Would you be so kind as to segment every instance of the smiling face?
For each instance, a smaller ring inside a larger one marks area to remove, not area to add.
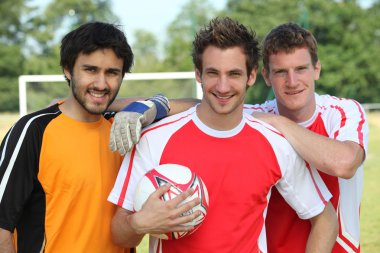
[[[202,70],[196,69],[196,79],[202,86],[203,94],[203,98],[197,112],[201,120],[210,127],[220,130],[230,129],[239,124],[242,118],[243,104],[247,88],[255,83],[256,75],[256,68],[251,73],[247,73],[246,60],[246,56],[240,47],[235,47],[223,49],[213,46],[208,46],[203,53],[202,58]]]
[[[319,79],[321,66],[319,61],[313,66],[310,54],[307,48],[297,48],[290,52],[281,51],[275,54],[270,55],[268,61],[268,70],[263,69],[263,75],[267,85],[272,87],[276,97],[278,107],[280,114],[289,118],[297,122],[307,121],[314,113],[316,104],[314,95],[315,89],[315,81]]]
[[[71,95],[62,106],[62,111],[69,116],[75,119],[83,121],[94,121],[98,120],[101,114],[105,111],[115,98],[119,90],[123,77],[122,73],[123,65],[123,60],[117,57],[112,49],[99,49],[87,55],[82,53],[78,55],[72,73],[68,69],[64,69],[64,72],[67,78],[70,79]]]

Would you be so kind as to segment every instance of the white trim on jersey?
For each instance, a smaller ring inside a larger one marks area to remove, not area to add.
[[[274,177],[277,182],[272,181],[264,186],[269,187],[276,186],[284,197],[297,212],[302,219],[306,219],[316,216],[322,212],[331,195],[324,184],[318,173],[311,171],[306,167],[305,162],[294,150],[282,135],[277,130],[265,123],[257,120],[249,115],[244,115],[241,123],[233,129],[228,131],[219,131],[209,128],[197,117],[195,107],[187,111],[167,118],[152,125],[143,131],[140,141],[131,152],[126,155],[122,164],[114,186],[108,198],[109,201],[133,212],[133,198],[137,183],[144,174],[150,169],[160,164],[162,154],[171,137],[185,126],[190,128],[194,131],[193,123],[197,129],[197,133],[201,132],[204,137],[208,140],[210,136],[216,138],[234,138],[242,132],[238,139],[241,140],[253,136],[262,138],[262,146],[271,150],[270,156],[276,161],[272,163],[276,165],[272,167],[274,172],[266,171]],[[267,252],[266,247],[265,231],[258,227],[261,232],[258,236],[258,247],[263,252]],[[150,245],[156,253],[157,247],[161,247],[161,241],[153,237]],[[270,193],[266,189],[259,188],[259,193],[269,201]],[[267,202],[262,204],[264,212],[259,214],[264,222],[267,211]],[[247,150],[246,148],[247,153],[244,153],[245,157],[251,157]],[[238,150],[244,150],[243,146]],[[257,131],[257,136],[253,133]],[[187,124],[192,121],[190,126]],[[182,145],[189,145],[185,143]]]
[[[250,115],[246,115],[248,123],[266,137],[275,152],[283,175],[281,179],[277,182],[276,187],[288,204],[296,211],[298,216],[302,219],[310,219],[323,211],[327,202],[332,196],[315,168],[308,168],[305,162],[296,152],[290,144],[286,140],[279,131],[267,124],[254,118]],[[313,198],[315,196],[319,196],[319,198]],[[315,187],[310,187],[311,184]]]
[[[316,109],[312,117],[306,121],[298,124],[304,127],[311,127],[315,122],[318,115],[320,115],[329,138],[341,141],[352,141],[362,146],[366,155],[368,148],[368,124],[365,117],[365,112],[361,105],[356,100],[339,98],[334,96],[326,95],[319,95],[315,92]],[[350,179],[346,179],[338,178],[339,188],[340,193],[339,200],[338,211],[340,227],[341,232],[338,236],[337,242],[349,252],[354,252],[352,248],[346,242],[351,243],[357,250],[360,244],[360,203],[362,194],[363,182],[363,162],[358,168],[355,175]],[[276,99],[272,99],[260,105],[244,105],[245,112],[250,113],[256,111],[279,114]]]
[[[18,156],[21,146],[22,145],[27,131],[30,125],[35,119],[40,117],[42,116],[60,113],[60,111],[55,112],[57,113],[52,113],[40,114],[35,116],[28,120],[24,127],[20,136],[14,149],[8,165],[5,172],[0,184],[0,203],[1,203],[10,175],[14,166],[15,161]],[[0,166],[2,164],[7,147],[8,140],[11,135],[11,131],[6,140],[0,162]],[[14,125],[11,130],[12,131],[14,127]]]

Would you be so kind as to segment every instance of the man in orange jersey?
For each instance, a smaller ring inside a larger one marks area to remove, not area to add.
[[[110,229],[111,220],[116,207],[107,201],[107,197],[112,187],[122,160],[120,155],[112,152],[108,149],[109,135],[114,113],[103,113],[116,97],[124,76],[131,68],[133,61],[133,53],[123,32],[115,25],[98,22],[85,24],[70,32],[63,38],[61,46],[61,65],[70,88],[70,94],[68,98],[45,109],[23,116],[9,131],[0,146],[0,253],[34,253],[41,252],[50,253],[85,252],[110,253],[133,252],[135,249],[123,249],[112,243]]]

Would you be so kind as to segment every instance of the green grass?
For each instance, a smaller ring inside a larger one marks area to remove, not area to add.
[[[380,242],[379,238],[380,228],[380,203],[379,199],[380,195],[380,189],[378,185],[380,178],[380,167],[379,169],[380,161],[380,113],[372,113],[368,115],[370,132],[368,156],[364,165],[364,182],[363,197],[361,207],[361,242],[362,252],[367,253],[371,253],[380,252]]]
[[[364,168],[364,182],[363,197],[361,209],[361,247],[363,253],[371,253],[380,252],[380,242],[379,238],[380,228],[380,201],[378,200],[380,195],[380,188],[378,185],[380,178],[380,112],[374,112],[367,114],[370,128],[369,150]],[[0,114],[0,140],[2,140],[7,131],[15,122],[18,118],[18,114]],[[148,241],[146,236],[138,248],[138,252],[140,253],[148,252]]]

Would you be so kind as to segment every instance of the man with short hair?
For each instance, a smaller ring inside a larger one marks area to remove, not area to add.
[[[333,196],[331,200],[338,216],[339,233],[332,253],[351,252],[360,252],[360,203],[362,194],[363,178],[363,164],[368,146],[368,126],[364,110],[358,102],[352,99],[340,98],[328,95],[318,95],[315,91],[315,82],[320,77],[321,65],[317,53],[317,43],[313,35],[305,29],[294,23],[286,23],[272,29],[263,41],[263,60],[264,66],[262,73],[267,85],[272,87],[276,98],[260,105],[246,106],[246,112],[262,111],[270,114],[254,114],[254,116],[266,121],[278,129],[298,152],[311,166],[315,166]],[[290,252],[299,253],[304,252],[310,230],[310,223],[298,218],[296,214],[275,189],[269,205],[266,223],[268,239],[268,248],[269,252],[285,253]]]
[[[203,179],[209,194],[209,207],[207,215],[201,226],[192,234],[177,240],[164,240],[150,236],[150,252],[219,252],[267,252],[264,222],[272,188],[277,187],[281,193],[302,219],[311,219],[312,226],[306,252],[327,252],[331,250],[337,234],[337,220],[329,201],[330,195],[318,174],[307,168],[304,161],[277,130],[243,112],[243,104],[247,89],[255,83],[259,56],[258,44],[254,32],[230,18],[216,18],[197,34],[193,44],[193,59],[197,81],[202,84],[203,96],[201,103],[184,112],[164,119],[145,129],[142,133],[140,142],[125,157],[109,200],[118,206],[112,222],[113,240],[120,245],[127,247],[135,247],[140,243],[145,234],[158,234],[170,232],[186,232],[194,227],[183,225],[199,216],[198,212],[185,216],[181,215],[199,203],[198,199],[179,205],[192,191],[188,191],[165,203],[159,198],[171,187],[167,185],[160,186],[148,199],[140,211],[134,212],[133,205],[133,198],[138,180],[150,169],[161,164],[172,163],[187,166]]]
[[[113,153],[108,149],[109,136],[114,113],[104,113],[117,95],[125,73],[130,71],[133,61],[133,53],[123,32],[115,25],[99,22],[92,22],[83,25],[70,32],[62,39],[61,50],[61,64],[71,92],[67,99],[42,110],[23,116],[9,131],[0,146],[0,253],[36,253],[43,252],[47,253],[90,252],[106,253],[133,252],[133,249],[124,249],[115,245],[112,241],[110,228],[111,220],[116,207],[106,200],[117,174],[122,158],[119,154]],[[13,240],[14,230],[17,235]]]

